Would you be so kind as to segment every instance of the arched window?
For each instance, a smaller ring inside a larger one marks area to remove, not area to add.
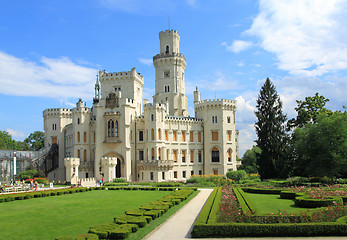
[[[166,52],[164,53],[168,54],[169,52],[169,46],[167,44],[166,48]]]
[[[77,142],[80,142],[80,132],[77,132]]]
[[[85,162],[87,162],[87,151],[88,150],[84,149],[83,160]]]
[[[87,134],[88,133],[84,132],[84,142],[87,142]]]
[[[108,123],[108,137],[113,137],[114,135],[114,121],[113,120],[109,120]]]
[[[167,88],[167,92],[170,92],[169,87],[168,85]]]
[[[219,149],[216,147],[215,146],[212,150],[211,157],[211,161],[214,162],[219,162]]]
[[[161,160],[161,148],[158,148],[158,160]]]
[[[80,118],[77,119],[77,124],[80,124]]]
[[[230,149],[228,149],[227,153],[228,157],[227,160],[228,158],[228,162],[232,162],[231,161],[232,150]]]
[[[116,121],[115,124],[115,137],[118,137],[118,121]]]
[[[214,116],[212,116],[212,123],[214,123]]]
[[[161,129],[159,127],[158,132],[158,140],[161,140]]]
[[[151,114],[151,121],[154,121],[154,116],[155,115]]]
[[[153,157],[150,159],[154,160],[155,156],[155,151],[153,147],[151,151],[152,155],[151,157]]]
[[[151,140],[154,140],[154,129],[152,127],[151,134]]]
[[[78,149],[77,152],[77,157],[80,158],[80,149]]]

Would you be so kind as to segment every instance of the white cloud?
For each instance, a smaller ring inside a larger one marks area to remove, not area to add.
[[[244,62],[242,61],[238,62],[237,65],[238,67],[242,67],[245,66]]]
[[[225,46],[226,50],[229,51],[236,53],[238,53],[245,50],[249,48],[253,45],[252,42],[240,40],[234,40],[232,44],[230,45],[229,45],[225,42],[222,43],[221,46]]]
[[[149,66],[152,65],[153,61],[153,59],[142,58],[138,58],[138,59],[141,63]]]
[[[196,0],[186,0],[187,4],[193,6],[196,4]]]
[[[0,52],[0,85],[5,86],[0,88],[0,93],[7,95],[22,96],[31,96],[50,97],[59,99],[63,99],[71,97],[76,97],[91,98],[93,95],[93,86],[95,81],[96,69],[86,67],[78,65],[65,56],[57,59],[42,57],[40,60],[40,64],[12,56],[3,52]]]
[[[13,138],[24,138],[25,136],[26,135],[22,132],[18,130],[10,129],[6,129],[6,133],[7,131],[12,137]]]
[[[259,13],[255,19],[251,27],[246,33],[253,35],[260,41],[259,44],[266,50],[276,55],[278,59],[278,67],[295,75],[317,76],[338,70],[347,69],[347,44],[346,40],[347,36],[347,2],[342,0],[332,0],[328,1],[324,0],[286,0],[282,1],[272,0],[260,0],[259,7]]]

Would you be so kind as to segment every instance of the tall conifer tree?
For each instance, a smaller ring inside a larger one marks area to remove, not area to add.
[[[255,125],[257,136],[258,137],[256,141],[258,147],[262,150],[260,154],[257,155],[257,161],[258,169],[261,179],[266,179],[279,177],[283,166],[285,149],[286,147],[287,138],[285,130],[285,122],[287,118],[285,114],[282,111],[282,103],[276,90],[270,79],[267,78],[259,93],[255,114],[257,118],[257,121]]]

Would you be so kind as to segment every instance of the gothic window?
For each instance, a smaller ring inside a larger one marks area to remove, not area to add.
[[[169,52],[169,46],[167,44],[166,48],[166,52],[164,53],[168,54]]]
[[[227,141],[231,141],[231,131],[227,131]]]
[[[193,142],[194,140],[194,136],[193,133],[194,135],[193,131],[190,131],[190,142]]]
[[[143,141],[144,137],[143,136],[143,131],[139,131],[139,141]]]
[[[161,129],[159,127],[158,132],[158,140],[161,140]]]
[[[87,134],[88,133],[84,132],[84,142],[87,142]]]
[[[77,124],[80,124],[80,118],[77,119]]]
[[[193,163],[194,161],[194,150],[191,150],[190,153],[190,162]]]
[[[169,131],[165,130],[165,141],[168,141],[168,132]]]
[[[151,134],[151,140],[154,140],[154,129],[152,127]]]
[[[177,139],[177,132],[175,131],[173,131],[173,141],[175,141],[176,143]]]
[[[182,142],[185,142],[186,140],[186,132],[184,131],[183,130],[181,136],[182,134]]]
[[[176,164],[177,161],[177,150],[174,150],[173,153],[173,159]]]
[[[158,160],[161,160],[161,148],[158,148]]]
[[[84,149],[83,160],[85,162],[87,162],[87,151],[88,150]]]
[[[212,116],[212,123],[214,123],[214,116]]]
[[[227,152],[228,158],[228,162],[232,162],[231,161],[232,150],[230,149],[229,148]]]
[[[118,137],[118,121],[116,121],[115,124],[115,137]]]
[[[80,142],[80,132],[77,132],[77,142]]]
[[[108,137],[114,137],[114,121],[113,120],[109,120],[108,123]]]
[[[155,115],[151,114],[151,121],[154,121],[154,116]]]
[[[151,150],[152,156],[152,158],[150,159],[154,160],[155,156],[155,151],[153,147]]]
[[[212,162],[219,162],[219,149],[216,147],[215,146],[212,150],[211,159]]]
[[[78,149],[77,152],[77,157],[80,158],[80,149]]]

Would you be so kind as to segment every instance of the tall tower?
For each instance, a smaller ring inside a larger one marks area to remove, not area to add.
[[[153,98],[153,103],[166,103],[169,107],[169,115],[174,116],[188,116],[188,109],[187,98],[185,94],[185,84],[184,75],[186,64],[186,59],[179,51],[179,46],[180,36],[176,30],[165,30],[165,32],[161,31],[159,34],[160,44],[160,53],[153,57],[153,62],[156,70],[155,91]]]

